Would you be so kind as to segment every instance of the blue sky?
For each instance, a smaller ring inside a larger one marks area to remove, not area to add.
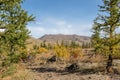
[[[31,35],[34,37],[38,38],[44,35],[45,34],[75,34],[87,36],[91,36],[92,33],[91,30],[93,22],[96,16],[97,18],[98,8],[99,10],[98,5],[100,5],[102,4],[102,0],[25,0],[25,1],[22,6],[29,14],[32,14],[36,17],[35,22],[29,23],[27,26],[27,28],[31,31]]]

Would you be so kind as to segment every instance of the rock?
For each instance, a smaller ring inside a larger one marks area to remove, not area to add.
[[[91,77],[87,77],[90,79],[91,79]]]
[[[56,56],[52,56],[51,58],[46,61],[48,62],[56,62],[57,60]]]
[[[79,65],[76,63],[74,63],[69,66],[65,68],[69,71],[75,71],[79,69]]]

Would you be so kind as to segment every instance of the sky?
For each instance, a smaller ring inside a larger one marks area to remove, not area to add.
[[[36,17],[34,22],[29,23],[27,26],[27,28],[31,31],[30,35],[36,38],[38,38],[46,34],[75,34],[85,36],[91,36],[92,33],[91,28],[92,30],[93,21],[97,16],[99,8],[99,7],[97,6],[102,4],[102,0],[25,0],[23,4],[22,3],[22,8],[27,11],[29,15],[32,14]]]

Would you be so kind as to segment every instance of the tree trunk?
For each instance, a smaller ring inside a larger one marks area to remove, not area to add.
[[[114,72],[112,67],[113,59],[111,54],[109,54],[109,56],[106,68],[107,73],[113,73]]]
[[[110,32],[109,36],[110,38],[109,51],[110,51],[107,64],[106,69],[108,74],[109,73],[113,73],[113,69],[112,66],[113,60],[112,56],[113,52],[113,44],[112,46],[113,40],[113,27],[115,26],[111,25],[110,26]]]

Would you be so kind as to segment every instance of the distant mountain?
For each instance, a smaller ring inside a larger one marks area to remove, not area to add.
[[[39,44],[43,41],[40,41],[40,40],[33,37],[29,37],[26,42],[26,47],[31,48],[33,48],[33,45],[41,45]]]
[[[72,35],[56,34],[52,35],[54,34],[48,34],[50,35],[45,35],[38,39],[41,41],[47,41],[45,42],[50,43],[63,42],[61,41],[68,42],[72,42],[73,41],[77,43],[82,44],[83,42],[86,43],[90,43],[91,42],[91,38],[86,36]]]

